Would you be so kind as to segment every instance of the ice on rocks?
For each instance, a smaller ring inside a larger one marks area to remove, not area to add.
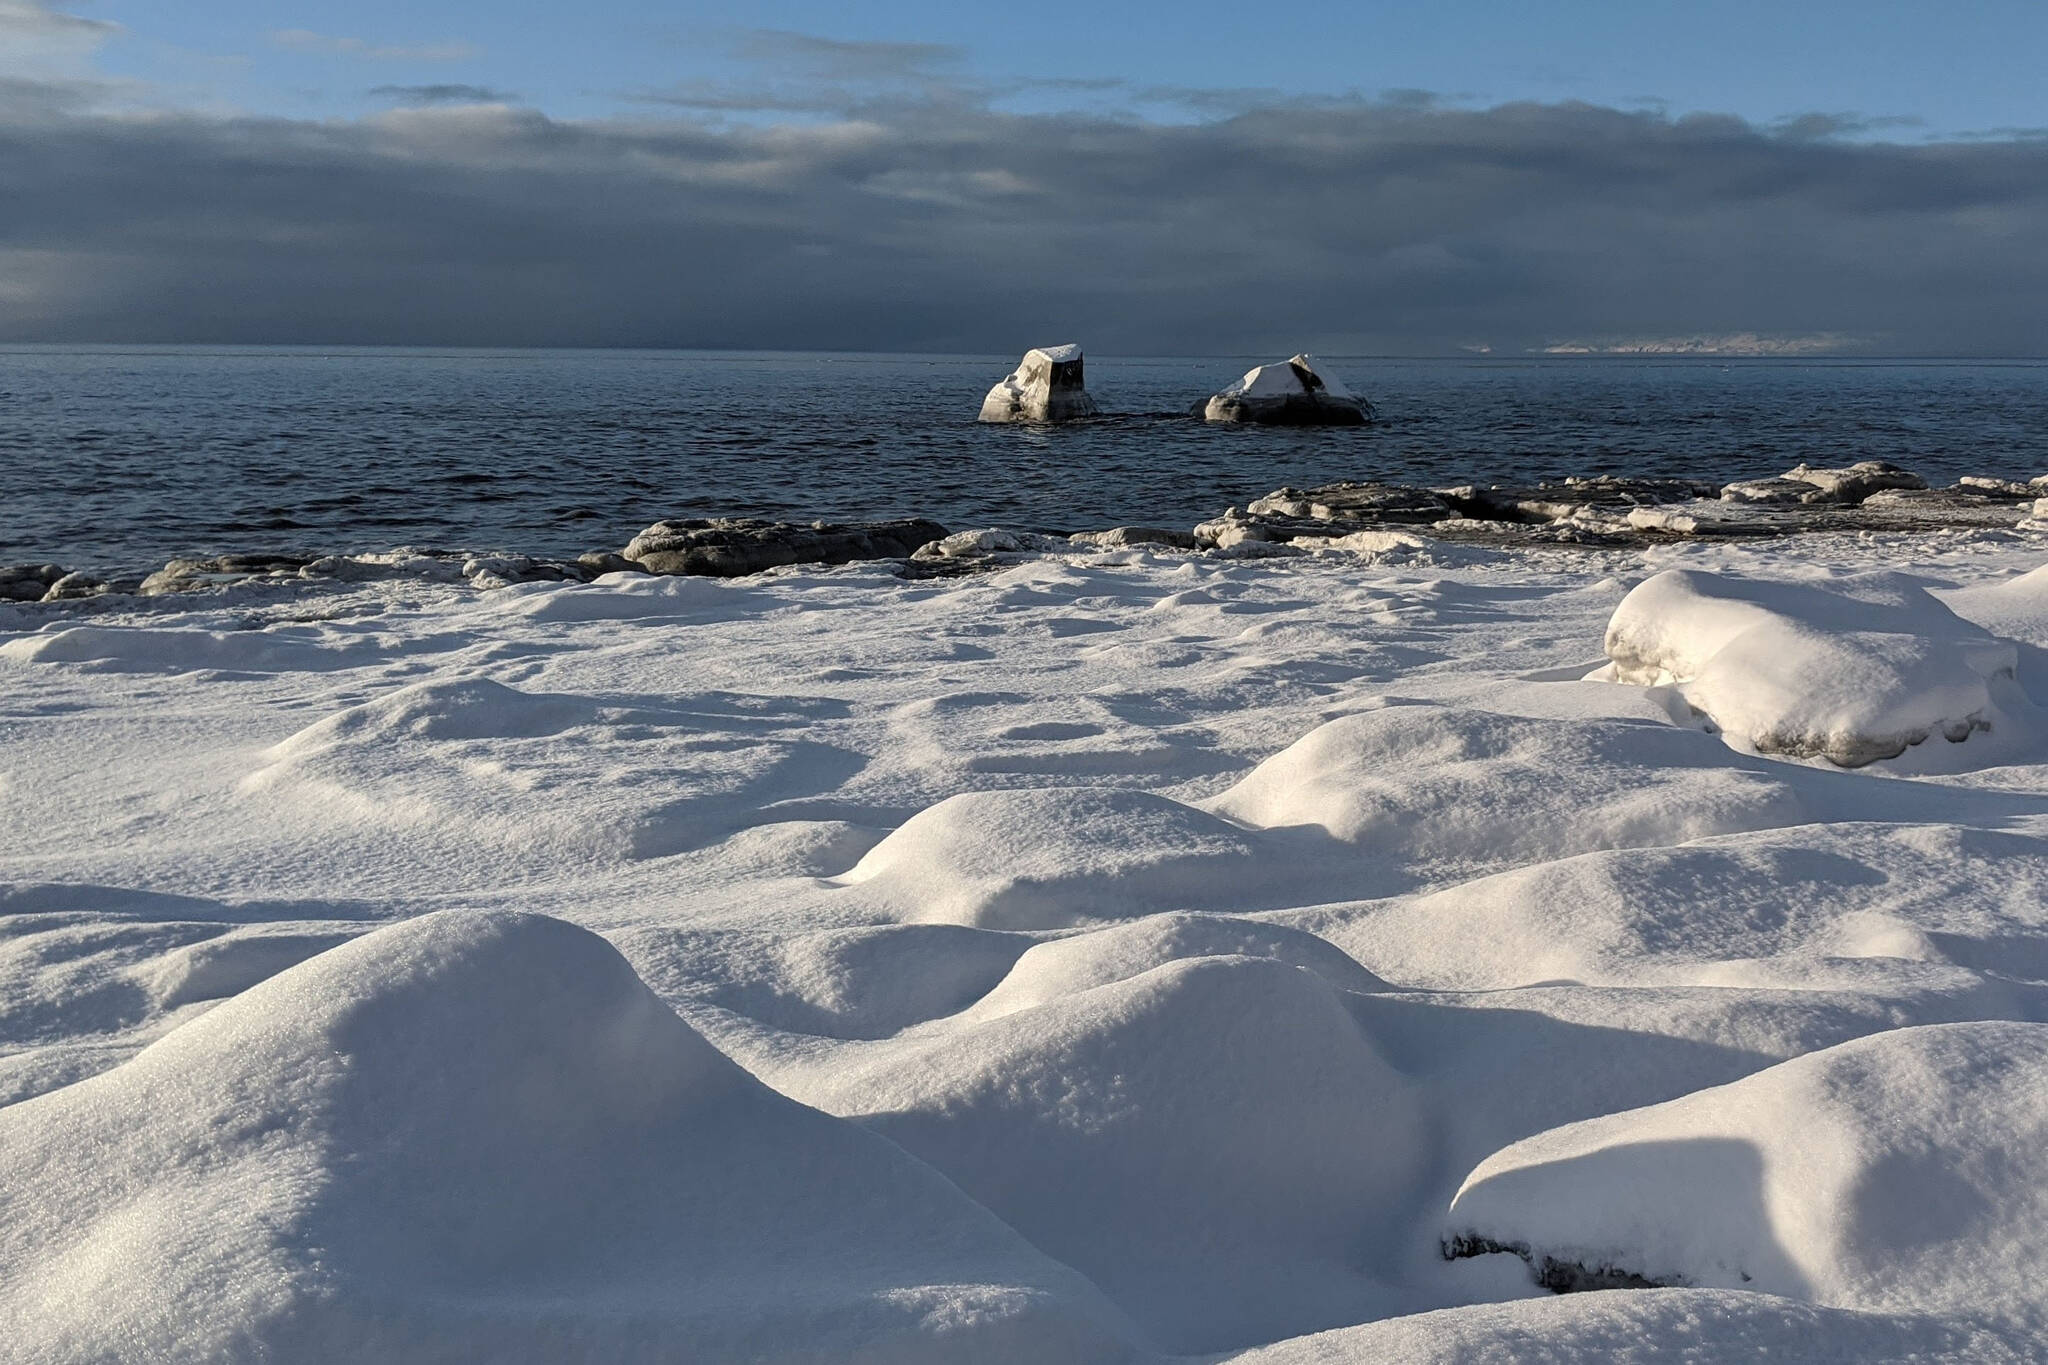
[[[1061,422],[1096,416],[1099,409],[1086,390],[1083,352],[1077,343],[1028,350],[1015,371],[991,388],[979,412],[980,422]]]
[[[1599,676],[1621,683],[1674,689],[1733,742],[1761,753],[1824,758],[1844,768],[1895,757],[1935,735],[1956,743],[1997,727],[2010,739],[2022,723],[2010,708],[2028,709],[2015,690],[2016,647],[1957,616],[1915,583],[1885,574],[1838,580],[1825,587],[1749,580],[1690,570],[1666,570],[1641,583],[1618,607],[1606,632],[1605,649],[1613,664]]]
[[[1885,461],[1862,461],[1843,468],[1815,467],[1802,463],[1779,478],[1733,482],[1722,490],[1721,497],[1730,502],[1858,504],[1880,490],[1925,490],[1924,479]]]
[[[1351,394],[1335,377],[1322,370],[1314,357],[1301,353],[1284,362],[1256,367],[1205,402],[1201,415],[1209,422],[1242,422],[1281,425],[1362,425],[1371,418],[1371,405]]]

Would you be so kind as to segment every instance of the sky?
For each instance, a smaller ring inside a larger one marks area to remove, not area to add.
[[[358,0],[346,6],[270,0],[0,0],[0,340],[681,346],[1006,351],[1067,338],[1122,353],[1300,349],[1414,353],[1705,346],[1770,352],[1998,355],[2048,353],[2048,6],[2039,1],[1723,3],[1136,4],[1054,9],[888,0],[858,6],[779,0],[735,8],[629,0]]]

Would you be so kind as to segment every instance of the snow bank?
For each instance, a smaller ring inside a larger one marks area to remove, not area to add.
[[[2014,685],[2017,656],[2014,646],[1961,619],[1916,583],[1888,574],[1834,580],[1826,587],[1735,578],[1694,570],[1667,570],[1644,581],[1618,606],[1606,632],[1605,649],[1613,665],[1596,676],[1628,684],[1676,687],[1687,704],[1736,743],[1761,753],[1825,758],[1845,768],[1893,757],[1936,734],[1958,743],[1981,731],[2019,729],[2013,708],[2030,710]]]
[[[667,1360],[677,1355],[756,1359],[1113,1358],[1125,1349],[1118,1316],[1088,1287],[887,1142],[768,1092],[673,1015],[600,938],[545,917],[445,912],[374,933],[281,974],[177,1030],[116,1070],[0,1113],[0,1315],[14,1360],[55,1362],[88,1358]]]
[[[1360,425],[1369,419],[1371,406],[1350,393],[1335,377],[1325,372],[1313,357],[1301,353],[1284,362],[1256,367],[1208,400],[1201,413],[1209,422],[1245,422],[1285,425]]]
[[[1508,1147],[1471,1172],[1446,1218],[1450,1244],[1517,1247],[1561,1281],[1586,1273],[1774,1293],[1836,1307],[1898,1312],[1941,1312],[2039,1323],[2048,1298],[2048,1025],[1970,1023],[1897,1030],[1801,1057],[1733,1083],[1652,1107],[1567,1126]]]
[[[1068,344],[1028,350],[1014,372],[994,386],[986,396],[978,419],[984,422],[1057,422],[1095,416],[1098,408],[1085,389],[1084,358],[1080,345]]]

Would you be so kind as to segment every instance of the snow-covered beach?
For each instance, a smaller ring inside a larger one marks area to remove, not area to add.
[[[2036,1360],[2047,1348],[2042,1140],[2048,1119],[2048,587],[2037,533],[1971,530],[1503,551],[1405,538],[1270,559],[1136,547],[1006,556],[992,573],[911,581],[876,563],[721,580],[611,575],[591,584],[263,583],[91,610],[0,605],[0,1321],[13,1359],[976,1360]]]

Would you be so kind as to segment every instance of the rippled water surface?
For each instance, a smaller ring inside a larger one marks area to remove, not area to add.
[[[348,552],[407,544],[565,554],[618,545],[661,516],[744,514],[807,519],[923,514],[951,525],[1073,530],[1136,522],[1182,527],[1278,486],[1370,478],[1416,483],[1515,482],[1601,472],[1722,479],[1776,473],[1796,463],[1888,458],[1941,481],[1974,472],[2028,476],[2048,470],[2048,362],[1868,362],[1573,359],[1428,361],[1325,357],[1328,367],[1378,405],[1380,420],[1368,428],[1321,431],[1208,427],[1186,409],[1264,357],[1142,360],[1090,355],[1089,382],[1108,417],[1054,430],[977,425],[979,398],[1016,358],[622,352],[0,348],[0,562],[49,559],[80,567],[137,567],[178,554],[282,548]]]

